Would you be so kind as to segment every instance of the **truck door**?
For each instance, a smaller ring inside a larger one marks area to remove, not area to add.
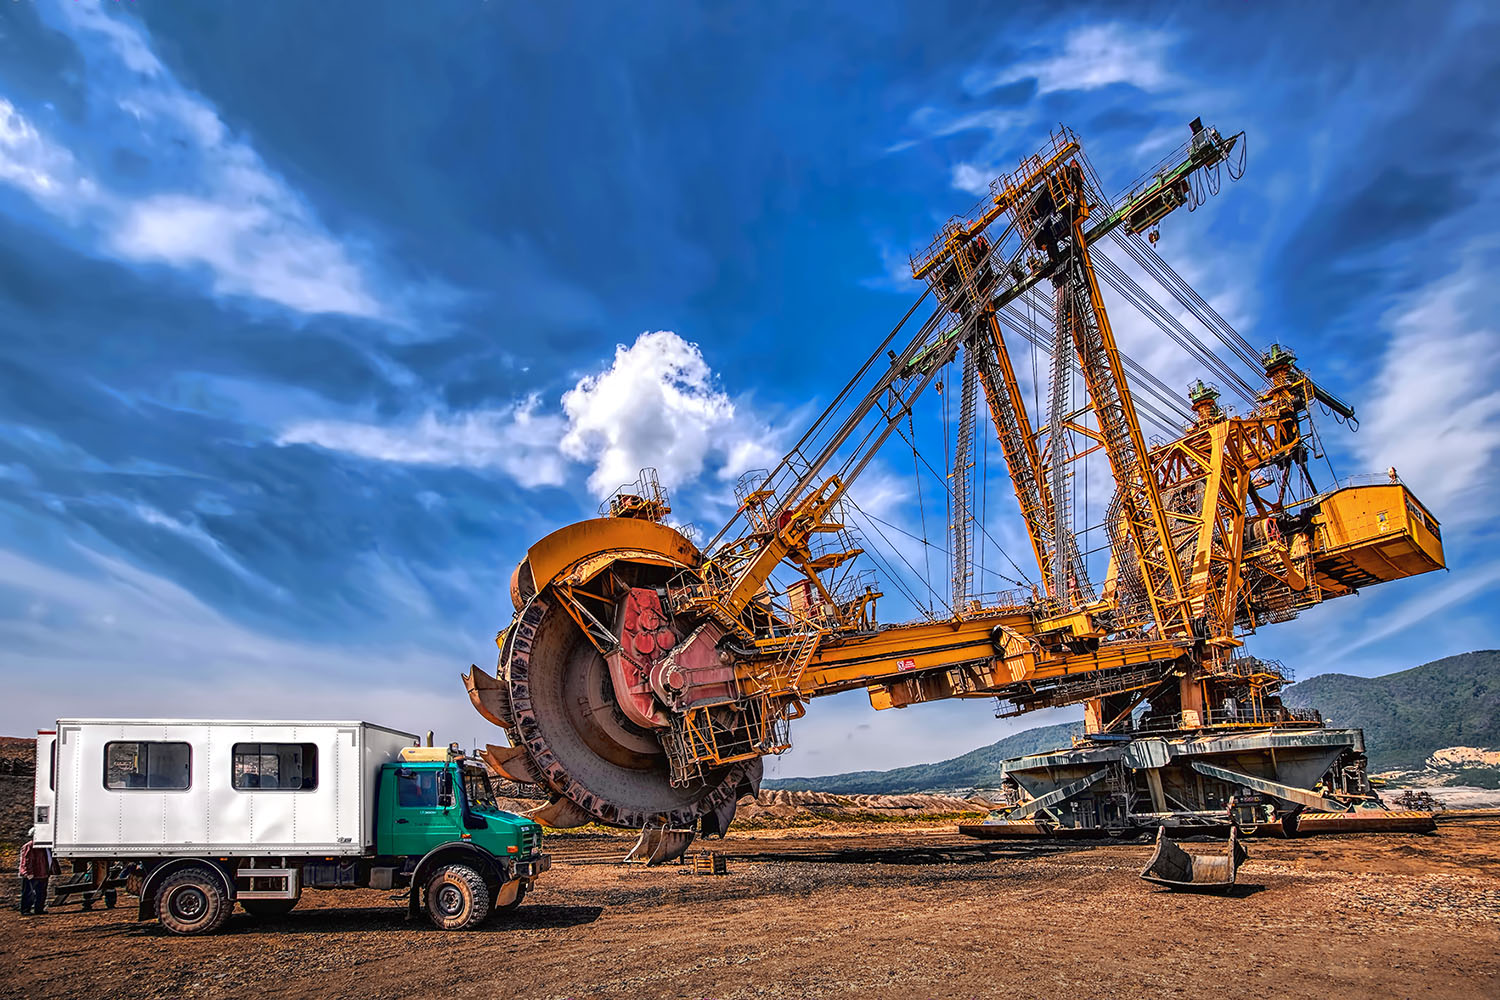
[[[461,835],[461,817],[454,800],[451,775],[447,767],[431,767],[412,766],[396,769],[395,803],[391,820],[391,853],[398,855],[422,855],[440,843],[459,840]]]
[[[56,734],[52,731],[38,731],[36,746],[36,765],[34,791],[33,823],[35,827],[34,843],[38,846],[52,847],[56,792]]]

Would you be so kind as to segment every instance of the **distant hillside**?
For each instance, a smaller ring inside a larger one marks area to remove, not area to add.
[[[3,870],[14,876],[15,855],[26,838],[25,831],[30,826],[34,793],[35,755],[35,740],[26,738],[0,737],[0,864],[8,866]]]
[[[764,787],[771,789],[820,791],[846,795],[859,794],[890,795],[961,789],[991,789],[999,787],[999,762],[1009,758],[1070,745],[1073,734],[1082,730],[1082,723],[1066,723],[1026,730],[958,757],[932,764],[915,765],[886,771],[865,771],[810,778],[781,778],[764,781]]]
[[[1317,708],[1332,726],[1363,728],[1372,771],[1419,766],[1433,751],[1452,746],[1500,748],[1500,650],[1481,650],[1440,659],[1411,669],[1370,679],[1340,674],[1325,674],[1291,686],[1282,695],[1289,706]]]
[[[1441,659],[1404,671],[1373,678],[1328,673],[1289,687],[1282,693],[1289,706],[1317,708],[1336,727],[1363,728],[1372,772],[1419,766],[1437,750],[1457,746],[1500,748],[1500,650],[1482,650]],[[1081,723],[1032,728],[950,760],[883,771],[864,771],[810,778],[795,777],[766,780],[768,789],[816,791],[847,795],[862,794],[885,795],[997,788],[1001,760],[1068,745]]]

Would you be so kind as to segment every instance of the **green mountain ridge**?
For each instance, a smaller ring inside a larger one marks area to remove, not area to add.
[[[1318,709],[1335,728],[1363,728],[1372,772],[1419,766],[1433,751],[1450,746],[1500,747],[1500,650],[1479,650],[1436,660],[1407,670],[1372,678],[1333,673],[1317,676],[1284,689],[1283,698],[1289,706]],[[812,777],[788,777],[765,780],[767,789],[820,791],[838,794],[900,794],[998,787],[1001,760],[1069,745],[1073,736],[1082,732],[1082,723],[1066,723],[1026,730],[949,760],[882,771],[863,771]]]
[[[1285,689],[1282,696],[1288,706],[1318,709],[1329,724],[1341,728],[1362,728],[1365,733],[1366,751],[1372,771],[1420,766],[1433,751],[1451,746],[1500,747],[1500,650],[1478,650],[1436,660],[1407,670],[1371,678],[1334,673],[1319,675]]]
[[[999,787],[999,763],[1006,759],[1070,744],[1073,735],[1082,732],[1082,723],[1065,723],[1025,730],[955,758],[930,764],[913,765],[885,771],[863,771],[809,778],[793,777],[766,780],[762,786],[769,789],[822,791],[838,794],[905,794],[943,790]]]

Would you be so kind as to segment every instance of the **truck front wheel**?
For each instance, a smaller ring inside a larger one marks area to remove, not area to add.
[[[156,914],[161,924],[170,932],[180,935],[192,935],[208,933],[218,929],[226,920],[232,907],[221,881],[215,873],[206,868],[195,866],[178,871],[168,876],[157,891],[155,904]]]
[[[477,871],[465,865],[450,865],[439,869],[427,882],[425,893],[426,910],[434,925],[444,930],[459,930],[476,926],[487,917],[490,907],[490,893],[485,881]]]

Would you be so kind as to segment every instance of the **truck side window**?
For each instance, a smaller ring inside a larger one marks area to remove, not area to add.
[[[232,787],[242,790],[310,790],[317,788],[317,745],[309,743],[235,743],[232,749]]]
[[[133,741],[106,743],[104,750],[104,783],[106,788],[115,790],[138,789],[165,790],[184,790],[190,788],[191,748],[187,742],[162,742]]]
[[[431,770],[398,772],[398,804],[402,807],[427,808],[437,808],[439,785],[437,772]]]

